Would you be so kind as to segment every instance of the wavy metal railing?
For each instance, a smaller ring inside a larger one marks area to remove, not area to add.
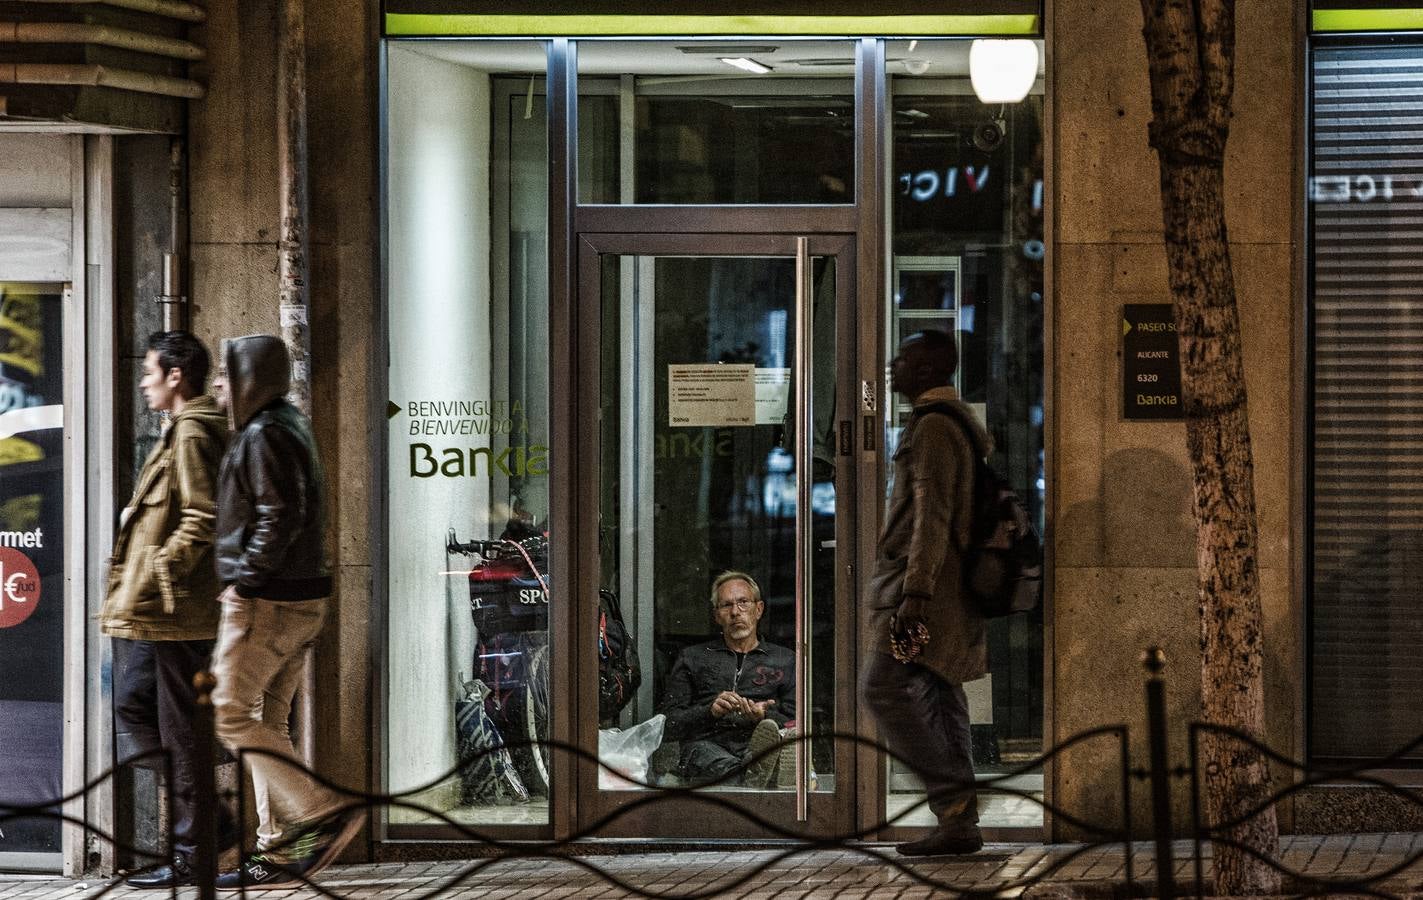
[[[551,739],[538,742],[506,742],[475,752],[441,776],[397,794],[356,792],[288,758],[253,748],[237,754],[237,783],[241,785],[251,757],[266,756],[303,772],[348,800],[342,810],[406,810],[430,819],[494,853],[470,861],[440,883],[420,893],[408,895],[409,900],[429,900],[454,891],[490,867],[510,859],[555,858],[597,876],[611,887],[656,900],[701,900],[746,886],[765,870],[803,855],[829,849],[846,850],[882,865],[913,882],[951,896],[974,898],[1015,894],[1051,879],[1084,854],[1105,846],[1122,846],[1131,882],[1131,818],[1128,732],[1125,726],[1103,726],[1074,735],[1041,755],[988,780],[950,786],[948,795],[966,788],[1001,793],[1030,801],[1089,837],[1085,843],[988,888],[958,883],[931,876],[904,858],[862,842],[875,832],[899,823],[934,799],[927,796],[892,817],[867,827],[827,834],[805,835],[707,788],[728,785],[757,760],[802,741],[826,740],[888,753],[887,748],[858,734],[825,733],[796,736],[744,763],[743,768],[696,787],[666,786],[628,778],[582,747]],[[476,767],[489,755],[528,746],[571,756],[579,765],[594,766],[634,785],[632,800],[561,838],[547,841],[509,841],[414,799],[437,785],[458,777],[466,767]],[[713,809],[742,820],[761,834],[786,841],[788,845],[757,864],[711,886],[681,891],[665,891],[643,887],[585,857],[573,855],[580,843],[599,836],[619,821],[653,805],[671,803]],[[1046,765],[1072,749],[1096,740],[1112,740],[1117,747],[1121,791],[1121,823],[1098,824],[1013,785],[1012,780]],[[200,811],[195,868],[200,897],[213,897],[218,851],[215,829],[216,804],[225,801],[236,807],[236,821],[246,821],[244,792],[220,798],[213,781],[214,743],[201,737],[212,733],[211,707],[205,703],[212,686],[210,678],[200,682],[199,744],[209,758],[195,760],[199,794]],[[87,793],[115,774],[113,770],[56,802],[17,806],[0,804],[0,824],[21,817],[51,818],[88,829],[90,834],[143,864],[140,868],[110,879],[87,895],[92,900],[103,897],[121,885],[123,878],[168,864],[168,851],[156,852],[125,843],[55,809]],[[296,876],[304,886],[323,896],[343,900],[343,896],[312,879]],[[167,847],[173,845],[171,814]],[[164,769],[172,770],[165,753],[154,752],[164,757]],[[256,848],[238,847],[241,856]]]
[[[1237,849],[1278,873],[1301,896],[1325,896],[1339,893],[1387,898],[1407,896],[1384,891],[1380,886],[1423,862],[1423,851],[1416,852],[1387,867],[1361,875],[1332,878],[1314,875],[1286,866],[1279,860],[1231,837],[1230,833],[1283,801],[1312,788],[1324,785],[1357,784],[1375,788],[1423,809],[1423,796],[1370,773],[1391,768],[1423,747],[1423,734],[1387,756],[1345,768],[1314,768],[1279,753],[1244,731],[1229,726],[1197,721],[1189,724],[1189,763],[1186,770],[1190,783],[1197,891],[1199,898],[1204,885],[1202,851],[1204,843]],[[1248,807],[1244,811],[1217,822],[1205,822],[1202,812],[1201,739],[1208,735],[1235,741],[1257,752],[1266,760],[1292,773],[1291,783]]]
[[[1075,861],[1096,849],[1121,847],[1124,871],[1115,886],[1127,896],[1138,894],[1133,861],[1133,780],[1151,783],[1156,858],[1156,896],[1177,897],[1172,856],[1171,780],[1189,778],[1196,897],[1205,896],[1204,843],[1237,848],[1280,873],[1303,897],[1342,892],[1389,898],[1385,883],[1423,861],[1423,851],[1381,870],[1346,878],[1312,877],[1233,839],[1229,832],[1279,803],[1320,784],[1354,783],[1371,786],[1423,808],[1423,797],[1373,774],[1422,749],[1423,736],[1387,757],[1345,769],[1312,769],[1279,753],[1242,731],[1201,721],[1189,724],[1189,765],[1172,767],[1167,756],[1168,721],[1164,696],[1164,657],[1154,648],[1145,654],[1149,766],[1134,769],[1131,762],[1127,725],[1103,726],[1074,734],[1037,757],[988,780],[951,786],[949,794],[971,787],[1028,800],[1084,837],[1085,841],[1036,862],[1023,873],[967,885],[935,877],[908,860],[863,842],[874,833],[900,823],[934,799],[927,796],[898,814],[867,827],[826,834],[804,834],[710,789],[729,784],[759,759],[801,741],[824,741],[893,755],[885,746],[856,734],[835,732],[794,736],[719,779],[693,787],[660,785],[628,778],[584,748],[557,740],[500,742],[469,755],[449,771],[426,783],[398,793],[366,793],[349,789],[289,759],[257,749],[238,753],[238,785],[251,758],[259,755],[279,759],[348,799],[342,810],[403,810],[421,815],[482,846],[485,852],[422,893],[406,895],[409,900],[431,900],[458,889],[490,867],[511,859],[554,858],[595,875],[611,887],[654,900],[700,900],[745,887],[766,870],[799,856],[829,849],[847,851],[881,865],[912,882],[951,896],[970,898],[1014,895],[1057,878]],[[509,841],[414,799],[498,753],[529,747],[570,756],[575,766],[596,767],[634,785],[627,803],[555,841]],[[715,809],[742,820],[760,833],[786,841],[785,848],[724,880],[691,890],[667,891],[641,886],[575,852],[581,843],[604,833],[621,820],[660,803]],[[1115,743],[1120,792],[1120,821],[1102,824],[1015,786],[1014,779],[1056,761],[1075,748],[1104,739]],[[1237,740],[1295,775],[1290,784],[1225,821],[1207,823],[1202,820],[1201,738]],[[217,804],[225,800],[237,807],[237,822],[245,821],[244,794],[221,798],[214,782],[215,742],[212,737],[211,678],[204,673],[198,679],[200,710],[196,730],[200,759],[194,761],[200,809],[195,866],[200,899],[213,898],[218,852],[215,829]],[[44,803],[0,806],[0,825],[21,818],[46,818],[81,827],[150,870],[169,862],[169,854],[136,847],[62,812],[66,804],[86,795],[114,776],[114,769],[66,796]],[[297,877],[307,888],[334,900],[345,898],[315,880]],[[165,773],[171,773],[171,760],[159,750],[123,765],[160,760]],[[91,900],[107,895],[122,882],[117,876],[86,895]]]
[[[166,750],[153,750],[135,756],[121,764],[106,771],[72,792],[52,800],[29,804],[7,804],[0,801],[0,831],[8,823],[21,820],[46,820],[81,828],[96,839],[113,847],[116,852],[127,854],[130,858],[145,864],[139,871],[146,871],[168,863],[170,850],[154,851],[135,844],[119,840],[115,834],[106,831],[86,821],[63,812],[65,807],[85,797],[116,777],[120,772],[134,768],[153,768],[163,773],[165,784],[172,781],[171,755]],[[111,880],[93,893],[86,896],[92,900],[103,897],[123,881],[117,878]],[[172,847],[173,837],[170,827],[167,846]],[[171,827],[173,817],[170,813],[169,819]]]
[[[953,794],[966,787],[1012,795],[1031,801],[1095,838],[1037,868],[1030,877],[1007,879],[987,891],[937,879],[915,869],[904,859],[860,843],[875,831],[892,826],[932,800],[928,796],[895,816],[866,828],[808,837],[708,789],[730,784],[750,765],[799,741],[828,740],[889,752],[884,746],[855,734],[834,732],[799,736],[746,760],[742,768],[695,787],[665,786],[626,777],[580,746],[550,739],[538,742],[510,742],[478,752],[441,776],[403,792],[374,794],[352,791],[284,757],[255,749],[238,754],[239,773],[248,756],[268,756],[309,774],[315,781],[351,799],[342,809],[401,809],[419,813],[448,827],[469,840],[497,851],[495,855],[473,860],[441,884],[422,893],[407,895],[410,900],[431,900],[460,886],[485,868],[513,858],[550,858],[573,864],[623,891],[658,900],[700,900],[740,888],[770,867],[802,855],[829,849],[847,850],[879,862],[919,884],[953,896],[970,898],[1000,896],[1046,882],[1077,858],[1103,846],[1122,845],[1130,868],[1129,766],[1127,732],[1125,726],[1103,726],[1075,735],[1046,753],[992,779],[950,786],[944,794]],[[562,838],[546,841],[509,841],[490,834],[435,809],[409,799],[451,779],[489,754],[534,744],[546,751],[563,753],[631,784],[638,793],[633,799]],[[581,843],[600,835],[617,822],[653,805],[676,802],[709,807],[739,818],[762,833],[791,844],[758,865],[712,887],[679,892],[651,890],[628,881],[584,858],[568,854]],[[1074,747],[1101,737],[1115,737],[1121,755],[1123,828],[1089,822],[1007,783],[1038,768]],[[343,897],[310,879],[299,878],[306,886],[327,897]],[[239,796],[239,818],[243,815]]]

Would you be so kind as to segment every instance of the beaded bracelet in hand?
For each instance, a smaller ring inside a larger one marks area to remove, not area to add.
[[[891,653],[896,660],[902,663],[909,663],[919,656],[930,639],[930,634],[925,624],[921,621],[917,621],[907,629],[900,629],[897,619],[891,621],[890,635]]]

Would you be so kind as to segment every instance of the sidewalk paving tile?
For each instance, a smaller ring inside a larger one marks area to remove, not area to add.
[[[780,851],[671,853],[584,857],[581,861],[627,884],[630,890],[609,882],[604,876],[565,859],[520,859],[368,864],[334,867],[316,878],[321,885],[348,900],[410,900],[443,888],[447,897],[495,900],[607,900],[637,896],[637,891],[657,891],[678,895],[720,889],[724,897],[748,900],[893,900],[946,895],[941,886],[994,891],[1051,872],[1046,882],[1120,883],[1125,877],[1124,848],[997,844],[991,856],[903,859],[886,844],[861,847],[819,849],[785,859]],[[1361,880],[1404,864],[1423,843],[1413,833],[1282,838],[1282,863],[1320,879]],[[0,900],[91,900],[109,887],[105,879],[77,881],[0,876]],[[1417,890],[1423,878],[1423,864],[1387,877],[1377,888],[1392,895]],[[1140,884],[1154,881],[1154,847],[1140,842],[1131,847],[1133,874]],[[1184,887],[1195,878],[1192,841],[1173,843],[1178,883]],[[116,900],[157,900],[170,894],[135,890],[119,884],[105,895]],[[314,890],[251,893],[252,900],[306,900],[320,896]],[[195,889],[178,891],[178,900],[197,900]],[[241,900],[237,895],[223,894],[224,900]],[[1209,851],[1203,867],[1209,873]]]

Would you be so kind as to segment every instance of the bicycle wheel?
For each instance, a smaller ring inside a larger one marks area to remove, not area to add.
[[[527,649],[527,665],[523,687],[516,694],[509,718],[514,736],[522,745],[510,748],[519,775],[531,793],[547,795],[550,782],[550,765],[548,748],[541,742],[547,737],[549,716],[548,701],[548,644],[543,643]]]

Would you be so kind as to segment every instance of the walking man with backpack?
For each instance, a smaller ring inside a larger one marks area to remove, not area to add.
[[[890,751],[923,778],[938,826],[927,838],[898,845],[898,852],[908,855],[968,854],[982,848],[974,787],[969,716],[963,684],[988,673],[987,630],[984,617],[962,588],[962,572],[970,537],[976,460],[987,454],[991,439],[950,385],[958,363],[954,337],[939,331],[923,331],[905,338],[891,364],[891,387],[915,405],[893,458],[893,487],[870,589],[870,643],[861,689]]]
[[[309,419],[286,400],[291,369],[285,344],[273,335],[253,335],[228,341],[223,350],[225,391],[234,438],[220,469],[216,549],[217,577],[226,585],[213,668],[217,683],[213,696],[217,736],[230,751],[258,750],[241,757],[252,775],[258,817],[257,852],[242,861],[237,870],[219,875],[217,887],[289,887],[331,862],[362,826],[365,814],[299,769],[287,726],[292,704],[309,649],[323,629],[332,582],[324,551],[324,480]]]

